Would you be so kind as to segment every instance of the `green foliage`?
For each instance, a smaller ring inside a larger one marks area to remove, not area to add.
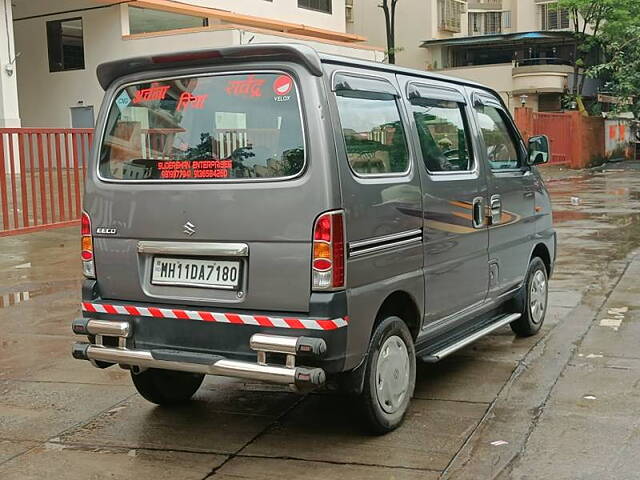
[[[636,0],[619,0],[620,5],[603,25],[601,38],[605,59],[603,63],[589,69],[588,76],[601,79],[604,83],[604,90],[611,95],[619,98],[622,101],[614,106],[614,112],[631,111],[636,118],[640,118],[640,3]]]
[[[600,79],[604,82],[606,91],[612,95],[624,99],[632,99],[633,105],[629,106],[622,103],[616,106],[617,110],[632,110],[637,118],[640,114],[640,40],[640,0],[558,0],[558,8],[568,8],[577,45],[575,65],[577,78],[578,69],[587,68],[587,76]],[[587,55],[597,48],[601,54],[601,62],[590,66],[586,61]],[[583,81],[572,93],[573,100],[581,95]]]

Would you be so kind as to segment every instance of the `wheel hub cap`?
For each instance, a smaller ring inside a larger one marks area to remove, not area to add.
[[[409,385],[410,364],[408,352],[407,348],[403,340],[397,336],[391,336],[384,343],[379,353],[376,370],[376,389],[378,402],[384,411],[391,414],[396,412],[401,406],[406,396]]]
[[[537,270],[531,282],[529,298],[529,307],[532,321],[537,324],[543,320],[547,303],[547,281],[545,275],[541,270]]]

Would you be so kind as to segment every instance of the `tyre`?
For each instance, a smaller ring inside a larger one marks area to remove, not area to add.
[[[391,316],[384,319],[376,328],[373,334],[369,349],[365,371],[364,388],[358,400],[367,427],[373,434],[382,434],[392,431],[402,423],[415,387],[416,365],[415,350],[412,337],[405,323],[399,317]]]
[[[522,289],[514,300],[515,312],[523,315],[518,319],[510,324],[513,331],[517,336],[526,337],[534,335],[538,333],[544,321],[547,309],[548,301],[548,280],[547,271],[544,262],[538,257],[534,257],[530,263]]]
[[[148,369],[138,373],[131,372],[132,381],[140,395],[150,402],[160,405],[170,405],[182,403],[188,401],[198,389],[203,381],[205,375],[184,372],[156,369]]]

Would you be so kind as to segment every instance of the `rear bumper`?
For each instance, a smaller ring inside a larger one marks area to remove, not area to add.
[[[326,376],[343,371],[347,344],[348,316],[325,318],[305,316],[290,316],[266,312],[235,311],[231,313],[209,310],[188,310],[169,305],[133,304],[124,302],[110,303],[98,299],[82,303],[83,317],[73,322],[74,333],[88,336],[91,343],[78,343],[74,345],[73,354],[75,358],[89,360],[95,365],[103,368],[115,364],[138,368],[156,368],[235,377],[289,385],[301,389],[313,388],[323,383]],[[306,349],[291,351],[291,345],[306,345]],[[267,338],[264,343],[254,341],[263,337]],[[303,362],[304,367],[295,365],[298,360]]]
[[[107,347],[101,344],[75,343],[72,352],[74,358],[90,361],[98,366],[116,364],[136,370],[153,368],[196,373],[217,375],[256,380],[285,385],[301,391],[310,390],[323,385],[326,379],[325,371],[320,368],[299,367],[295,365],[296,354],[302,351],[319,355],[327,349],[323,342],[301,337],[282,337],[266,335],[253,335],[250,346],[257,352],[257,363],[232,360],[209,354],[196,354],[173,350],[132,350],[123,346],[115,347]],[[84,330],[100,337],[96,332],[114,334],[119,327],[123,333],[129,330],[125,322],[112,322],[120,325],[108,326],[109,322],[90,320],[79,320],[74,323],[74,327],[84,326]],[[286,355],[286,365],[266,364],[266,353],[280,353]]]

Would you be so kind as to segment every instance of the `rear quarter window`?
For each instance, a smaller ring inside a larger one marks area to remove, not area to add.
[[[336,99],[349,165],[354,172],[361,176],[400,174],[407,172],[409,168],[409,156],[405,133],[403,125],[395,96],[383,93],[363,93],[350,90],[336,91]]]
[[[294,79],[286,73],[243,73],[236,74],[168,79],[126,86],[117,93],[109,113],[100,152],[99,172],[102,179],[120,181],[213,181],[243,179],[280,179],[295,176],[304,169],[305,157],[304,139],[298,92]]]

